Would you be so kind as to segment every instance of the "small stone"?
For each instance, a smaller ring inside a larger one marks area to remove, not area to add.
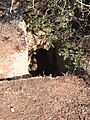
[[[11,112],[14,112],[15,111],[13,107],[10,108]]]
[[[51,118],[53,117],[49,117],[49,120],[53,119]]]

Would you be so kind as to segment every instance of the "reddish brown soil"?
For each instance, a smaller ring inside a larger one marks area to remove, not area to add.
[[[73,77],[65,75],[66,76],[53,78],[49,77],[38,77],[23,79],[13,80],[9,81],[5,80],[6,81],[0,81],[0,120],[90,120],[90,87],[81,79],[76,78],[78,77]]]

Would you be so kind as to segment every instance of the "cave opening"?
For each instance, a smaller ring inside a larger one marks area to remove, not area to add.
[[[49,48],[49,50],[48,50],[41,48],[36,50],[35,50],[32,55],[31,58],[29,66],[29,72],[32,76],[36,77],[34,76],[50,76],[54,77],[63,75],[64,72],[65,74],[65,69],[64,62],[62,58],[63,57],[58,56],[57,52],[56,52],[55,48]]]

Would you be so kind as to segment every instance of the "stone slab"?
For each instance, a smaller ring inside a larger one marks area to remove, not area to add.
[[[21,18],[17,18],[16,20],[16,18],[11,20],[7,18],[9,20],[4,21],[4,18],[1,22],[0,20],[0,79],[4,78],[8,78],[17,76],[21,76],[27,74],[28,74],[28,50],[27,39],[27,35],[25,23],[23,19]]]

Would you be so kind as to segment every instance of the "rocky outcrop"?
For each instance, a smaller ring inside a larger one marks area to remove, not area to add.
[[[1,20],[0,21],[0,79],[4,78],[8,78],[16,76],[21,76],[25,74],[28,74],[28,51],[27,38],[27,34],[24,20],[20,17],[16,18],[12,16],[6,16]]]

